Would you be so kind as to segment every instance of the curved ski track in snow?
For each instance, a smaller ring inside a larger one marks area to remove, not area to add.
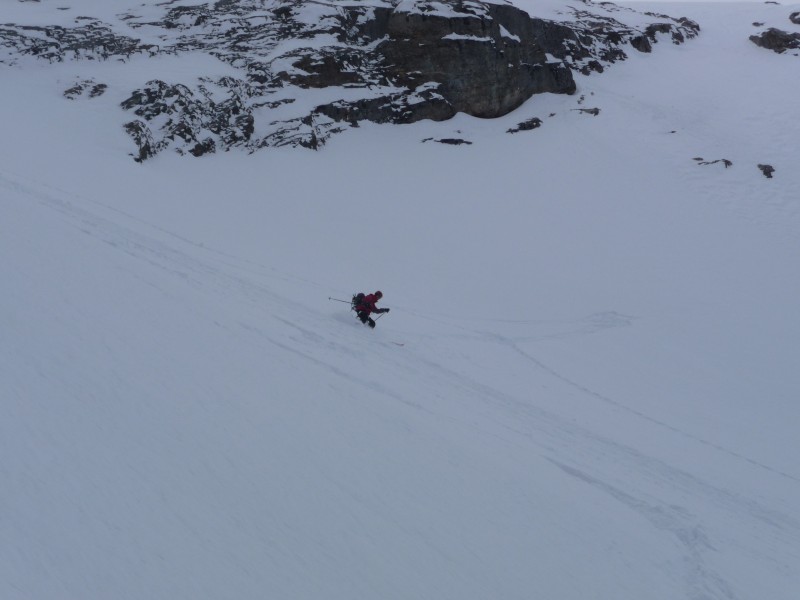
[[[104,206],[78,198],[66,199],[63,193],[1,175],[0,187],[18,197],[9,202],[30,201],[61,216],[65,223],[104,245],[108,252],[124,254],[175,279],[199,293],[215,296],[222,302],[231,295],[252,305],[263,321],[239,320],[237,327],[264,347],[294,357],[318,378],[355,381],[378,402],[394,401],[433,421],[471,430],[475,436],[521,445],[581,484],[608,497],[644,520],[654,530],[673,537],[683,550],[682,574],[686,597],[693,600],[745,600],[713,559],[720,548],[732,545],[760,561],[799,559],[800,523],[793,517],[751,498],[721,487],[537,406],[535,397],[513,397],[470,375],[451,355],[440,360],[416,351],[414,346],[476,344],[495,346],[501,351],[511,351],[535,367],[550,386],[561,384],[684,438],[679,443],[696,444],[740,460],[797,484],[799,478],[687,433],[622,404],[563,375],[519,347],[514,338],[469,329],[468,325],[451,324],[452,333],[433,339],[422,335],[406,337],[406,349],[399,351],[377,338],[365,340],[360,328],[333,320],[320,309],[277,294],[270,287],[274,278],[285,278],[266,268],[212,250]],[[392,365],[397,377],[410,382],[419,377],[421,389],[448,390],[462,400],[458,410],[434,396],[426,401],[410,398],[368,373],[370,369],[345,368],[331,356],[350,357],[356,362],[365,360],[364,351],[353,345],[362,340],[376,361]],[[608,326],[628,325],[631,318],[607,313],[581,323],[565,324],[563,332],[544,335],[585,335]],[[741,530],[758,530],[760,539],[741,539]]]

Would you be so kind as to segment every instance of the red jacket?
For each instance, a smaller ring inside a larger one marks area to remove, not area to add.
[[[364,298],[361,304],[356,309],[361,312],[371,313],[380,311],[376,306],[378,299],[375,294],[367,294]]]

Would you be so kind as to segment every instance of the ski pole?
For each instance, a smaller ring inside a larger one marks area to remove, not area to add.
[[[342,302],[350,304],[351,302],[352,301],[338,299],[330,297],[327,299],[334,301]]]

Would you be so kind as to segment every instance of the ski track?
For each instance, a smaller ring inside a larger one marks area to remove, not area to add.
[[[421,372],[430,374],[435,385],[459,390],[463,401],[486,407],[477,411],[488,417],[486,422],[469,421],[433,397],[427,404],[410,400],[373,378],[340,368],[326,358],[332,354],[355,358],[360,355],[348,346],[296,322],[297,304],[272,292],[263,278],[278,276],[273,271],[209,249],[115,210],[114,221],[90,211],[91,202],[76,198],[70,201],[57,197],[57,192],[24,184],[7,175],[0,175],[0,187],[36,201],[40,206],[60,214],[66,222],[110,248],[167,273],[198,291],[224,295],[234,294],[261,308],[265,318],[281,324],[279,337],[266,328],[243,320],[236,326],[259,341],[341,379],[354,380],[367,390],[381,393],[379,397],[403,404],[409,410],[424,412],[429,419],[454,422],[480,436],[521,438],[537,449],[539,456],[568,476],[609,497],[644,519],[651,527],[675,538],[682,548],[686,597],[692,600],[738,600],[742,598],[711,563],[717,547],[731,542],[748,548],[748,540],[728,540],[716,524],[706,525],[703,517],[681,503],[686,498],[732,523],[747,523],[770,535],[766,541],[754,542],[747,552],[769,562],[776,559],[773,553],[785,552],[790,563],[800,540],[800,524],[795,518],[764,506],[756,500],[739,495],[598,434],[536,406],[533,398],[514,398],[436,360],[408,350],[395,351],[376,339],[369,344],[379,349],[376,360],[391,361],[401,376],[413,379]],[[560,323],[561,331],[515,339],[453,323],[444,325],[459,332],[444,335],[445,343],[493,344],[514,352],[545,375],[585,395],[663,428],[685,440],[725,454],[794,483],[800,479],[669,425],[586,387],[557,371],[518,347],[520,342],[564,336],[589,335],[605,328],[629,325],[634,317],[608,312],[595,314],[578,323]],[[624,480],[611,475],[622,467],[634,474]],[[417,333],[417,345],[435,337]],[[427,543],[435,549],[436,542],[430,538]],[[318,313],[317,321],[330,317]],[[502,411],[489,410],[494,405]]]
[[[769,466],[765,464],[717,444],[713,443],[656,419],[611,398],[588,388],[563,375],[521,349],[514,343],[509,344],[515,351],[540,369],[591,397],[634,415],[639,418],[671,431],[679,435],[743,461],[797,483],[800,483],[800,478]]]
[[[428,363],[426,369],[445,373],[453,386],[465,386],[464,393],[477,396],[476,402],[494,402],[502,405],[504,415],[510,410],[520,419],[516,424],[502,423],[502,427],[533,442],[540,450],[540,455],[569,475],[613,498],[643,517],[655,528],[674,536],[684,548],[687,597],[693,600],[735,600],[740,597],[734,593],[722,575],[707,564],[706,556],[717,551],[715,539],[724,535],[721,531],[710,532],[703,524],[703,519],[670,498],[675,496],[692,498],[703,497],[708,505],[725,512],[730,523],[740,523],[744,520],[757,521],[772,533],[772,539],[791,551],[793,543],[800,538],[800,523],[792,517],[765,507],[758,502],[713,485],[679,469],[573,424],[549,412],[507,396],[468,378],[465,374],[449,371],[442,364]],[[612,482],[587,473],[604,473],[611,464],[615,469],[622,465],[636,475],[623,482]],[[684,433],[660,422],[653,421],[675,432],[775,473],[772,469]],[[648,481],[655,490],[623,489],[640,479]],[[541,365],[544,370],[571,385],[576,385]],[[562,461],[570,455],[574,462],[570,466]],[[777,472],[781,476],[797,481],[794,477]],[[634,411],[641,418],[651,419]]]

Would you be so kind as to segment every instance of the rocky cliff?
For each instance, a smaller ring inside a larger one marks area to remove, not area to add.
[[[156,20],[133,9],[119,13],[115,24],[79,15],[71,27],[0,24],[0,62],[10,66],[32,59],[54,62],[77,60],[136,60],[167,55],[182,56],[202,51],[234,68],[236,76],[209,77],[199,73],[182,81],[151,80],[130,93],[120,107],[131,115],[125,127],[135,145],[134,158],[140,161],[168,148],[195,156],[239,146],[250,151],[267,146],[288,144],[317,148],[331,135],[364,120],[385,123],[411,123],[422,119],[445,120],[460,112],[479,117],[499,117],[512,111],[535,94],[546,92],[570,94],[577,90],[572,72],[601,72],[610,64],[626,58],[629,51],[648,52],[660,38],[678,44],[697,35],[700,27],[689,20],[648,13],[631,26],[620,18],[635,12],[608,4],[576,3],[580,8],[566,8],[558,19],[533,16],[511,4],[453,0],[384,0],[311,2],[296,0],[221,0],[193,5],[175,0],[163,2],[163,12]],[[101,95],[106,87],[103,82],[77,82],[64,95]],[[309,106],[300,98],[319,98]]]

